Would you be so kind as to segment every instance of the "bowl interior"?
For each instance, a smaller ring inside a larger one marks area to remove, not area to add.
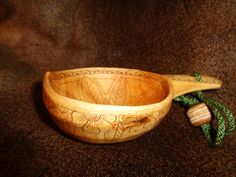
[[[101,69],[81,69],[69,71],[62,73],[54,72],[56,73],[51,73],[50,78],[51,85],[54,90],[61,95],[74,99],[91,103],[100,104],[115,105],[134,106],[145,105],[159,102],[166,98],[169,92],[169,87],[168,83],[166,79],[160,75],[148,72],[136,70],[118,69],[105,69],[99,68]]]

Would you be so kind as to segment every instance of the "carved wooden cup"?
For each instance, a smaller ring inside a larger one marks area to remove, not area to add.
[[[44,102],[52,118],[61,129],[70,135],[86,142],[99,143],[112,143],[121,142],[133,139],[149,131],[158,125],[170,109],[173,98],[186,93],[199,90],[212,89],[221,88],[222,82],[216,78],[205,76],[202,77],[202,82],[196,82],[194,77],[185,75],[161,75],[149,72],[133,69],[111,68],[82,68],[78,69],[54,72],[47,72],[44,77],[43,84],[43,94]]]

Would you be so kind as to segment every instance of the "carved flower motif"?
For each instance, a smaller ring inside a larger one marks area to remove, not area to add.
[[[113,128],[113,126],[112,122],[116,121],[115,120],[115,118],[111,116],[108,117],[104,115],[90,114],[91,113],[86,114],[82,114],[76,111],[72,113],[73,121],[77,127],[81,128],[84,132],[94,134],[99,134],[100,132],[104,132],[108,130]]]

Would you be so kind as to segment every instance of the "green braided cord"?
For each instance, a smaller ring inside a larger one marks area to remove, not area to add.
[[[218,125],[217,135],[216,136],[215,143],[213,142],[209,142],[212,144],[219,145],[222,141],[225,136],[226,127],[225,124],[224,118],[221,112],[220,111],[220,107],[216,106],[215,101],[207,98],[205,96],[201,91],[196,91],[198,92],[192,93],[197,96],[200,100],[201,101],[207,104],[207,106],[211,108],[213,113],[217,119]]]
[[[215,107],[211,107],[214,114],[217,119],[218,122],[218,126],[217,133],[215,141],[215,145],[219,145],[222,141],[225,136],[225,132],[226,128],[224,118],[220,111]]]
[[[183,96],[179,96],[174,99],[176,101],[181,102],[184,106],[188,107],[192,107],[191,106],[196,104],[199,103],[198,99],[196,98],[195,97],[182,95]]]
[[[224,117],[223,116],[222,114],[224,114],[227,120],[228,126],[228,127],[225,131],[225,136],[229,135],[230,134],[234,131],[235,127],[235,120],[232,113],[231,112],[226,106],[212,99],[206,98],[204,94],[202,92],[198,91],[194,93],[202,102],[205,102],[210,108],[214,110],[215,108],[218,110],[214,112],[220,112],[218,113],[217,114],[220,115],[215,117],[218,119],[218,125],[220,126],[224,126],[220,124],[219,123],[219,119],[223,119],[221,122],[224,122]],[[214,114],[216,115],[216,113]]]
[[[225,116],[228,120],[228,128],[225,133],[227,135],[231,134],[234,130],[235,128],[235,120],[232,113],[227,107],[222,104],[215,101],[214,100],[214,104],[220,109],[221,109],[221,110],[225,115]]]
[[[217,119],[218,125],[215,138],[213,134],[214,130],[213,126],[209,123],[202,124],[201,127],[204,134],[204,135],[210,144],[215,145],[219,145],[225,137],[233,132],[235,128],[235,120],[232,113],[231,112],[227,107],[222,104],[217,102],[214,100],[205,97],[205,96],[201,91],[197,91],[197,92],[192,93],[192,95],[183,95],[176,98],[174,100],[179,102],[183,104],[184,106],[189,107],[190,107],[199,103],[200,102],[204,102],[212,111],[216,119]],[[195,76],[196,80],[200,82],[201,80],[201,76],[200,74],[195,72],[193,75]],[[226,128],[225,121],[224,116],[225,116],[227,120],[228,125]]]
[[[212,130],[211,125],[210,123],[204,123],[206,124],[202,124],[201,127],[204,135],[208,141],[208,142],[212,143],[210,142],[213,142],[211,135]]]
[[[202,81],[200,73],[196,72],[194,72],[193,75],[197,81],[200,81],[198,82]]]

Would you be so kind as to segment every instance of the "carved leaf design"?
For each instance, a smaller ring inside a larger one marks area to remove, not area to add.
[[[82,80],[81,85],[81,92],[86,99],[87,100],[91,102],[92,103],[102,103],[102,93],[99,85],[95,80],[88,77],[84,77]]]
[[[112,88],[109,99],[110,100],[110,104],[119,105],[123,105],[125,101],[126,97],[126,87],[125,80],[122,78],[121,78],[117,81],[116,81]]]
[[[123,134],[124,133],[124,129],[122,125],[123,124],[119,122],[117,125],[116,129],[115,130],[114,137],[113,135],[113,140],[117,140],[120,139],[120,138]]]
[[[73,117],[71,117],[70,110],[67,109],[67,108],[57,105],[55,109],[55,114],[56,112],[55,116],[61,117],[61,119],[55,119],[58,124],[64,127],[64,129],[65,129],[71,133],[73,134],[74,130],[73,119]]]
[[[66,91],[59,86],[61,85],[54,83],[56,82],[52,82],[53,89],[58,93],[61,95],[65,95],[64,96],[66,95]]]
[[[84,124],[82,128],[83,130],[84,131],[88,133],[95,134],[99,134],[100,132],[100,127],[102,123],[103,122],[102,117],[101,115],[89,114],[84,116],[86,116],[85,120],[86,118],[87,120],[85,124]]]
[[[79,128],[82,128],[84,124],[88,121],[85,114],[83,113],[78,112],[78,111],[75,110],[71,112],[71,117],[73,118],[75,126]]]
[[[95,134],[99,134],[100,132],[100,130],[97,124],[93,122],[89,122],[89,120],[83,127],[83,131],[88,133]]]
[[[149,104],[150,102],[150,100],[156,100],[157,102],[162,100],[165,96],[165,94],[162,88],[163,87],[161,87],[157,85],[157,86],[152,87],[148,89],[148,90],[143,93],[136,103],[136,105]]]
[[[119,117],[116,117],[116,121],[114,122],[113,123],[113,128],[105,132],[105,139],[108,141],[114,141],[120,139],[123,134],[125,130],[121,122],[119,122]]]

